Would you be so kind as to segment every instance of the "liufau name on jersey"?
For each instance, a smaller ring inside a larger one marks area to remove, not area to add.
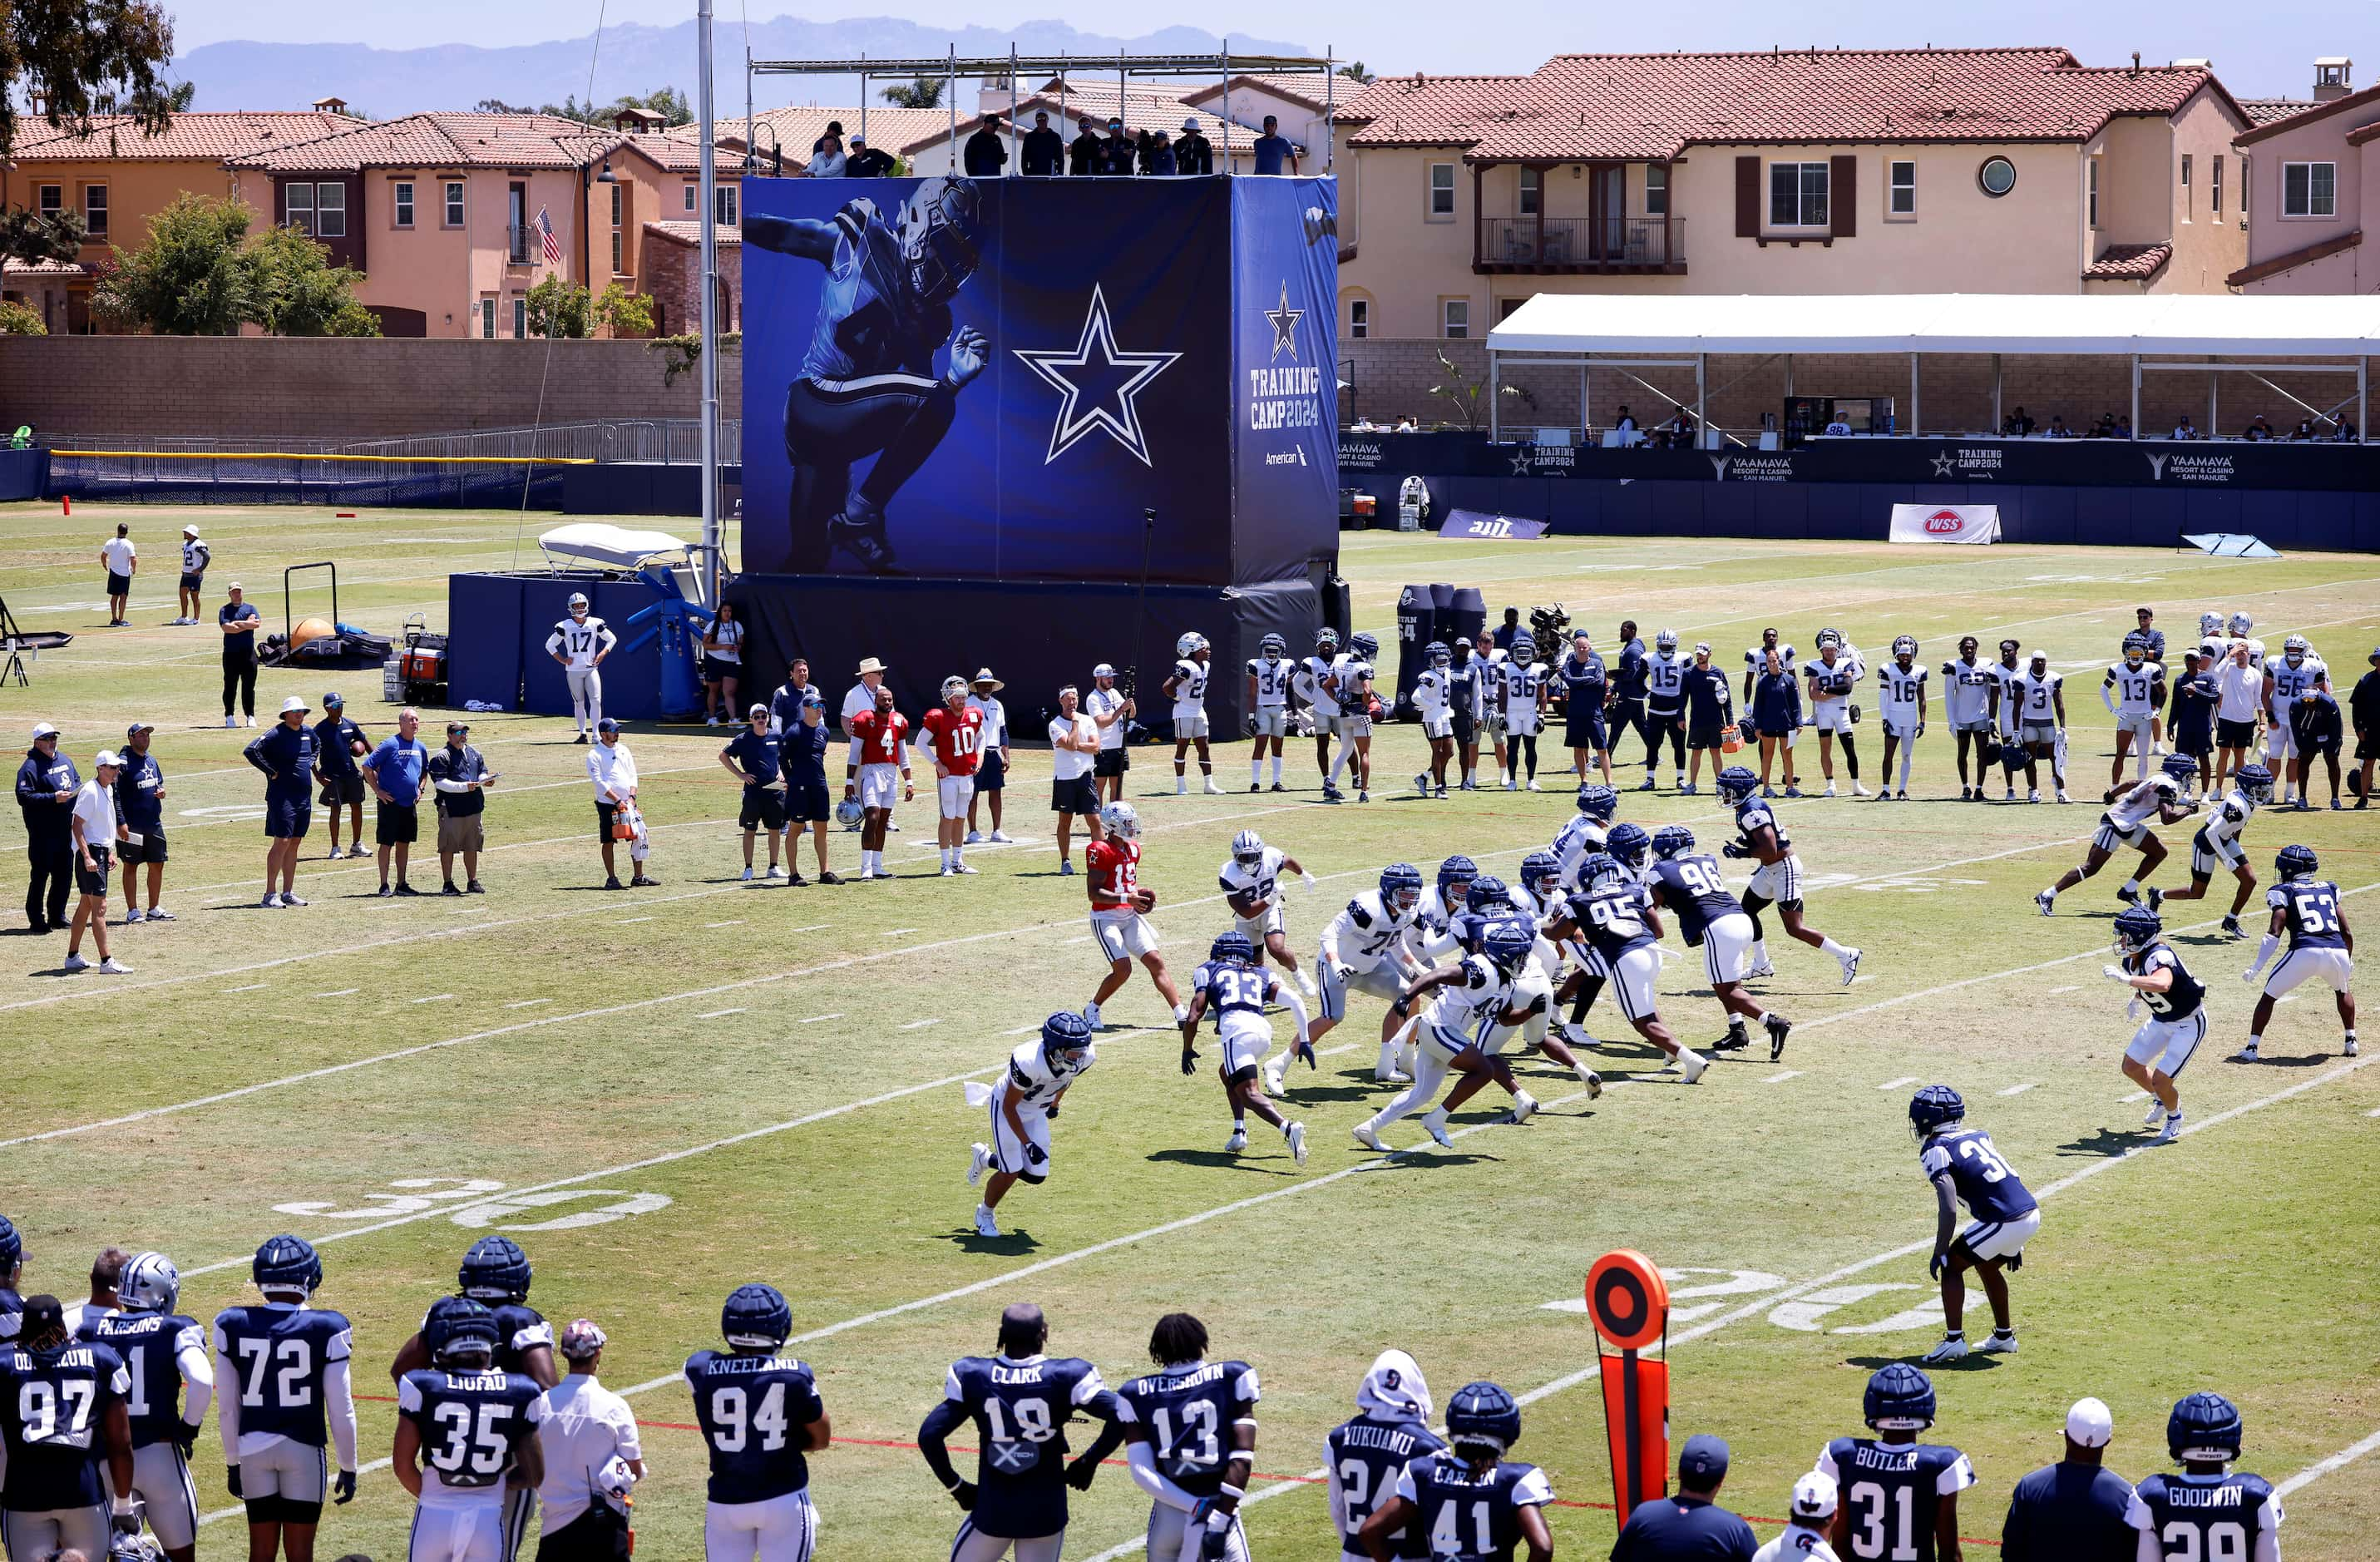
[[[1001,1317],[996,1355],[959,1358],[945,1374],[944,1397],[928,1415],[918,1432],[918,1446],[929,1469],[965,1513],[950,1553],[952,1562],[1059,1562],[1068,1521],[1068,1486],[1087,1491],[1102,1461],[1122,1441],[1125,1431],[1117,1419],[1116,1399],[1088,1361],[1044,1354],[1049,1327],[1039,1307],[1027,1303],[1010,1306]],[[972,1422],[979,1440],[977,1480],[960,1477],[946,1449],[949,1435]],[[1077,1414],[1102,1423],[1091,1447],[1070,1464],[1065,1426]]]
[[[410,1536],[409,1562],[511,1562],[523,1533],[513,1522],[518,1507],[505,1499],[510,1481],[533,1488],[543,1480],[545,1461],[537,1434],[550,1409],[538,1384],[524,1374],[503,1372],[493,1364],[501,1330],[493,1312],[469,1298],[444,1298],[423,1322],[422,1336],[431,1366],[405,1373],[397,1386],[398,1423],[393,1458],[399,1481],[419,1501]]]
[[[1325,927],[1318,948],[1318,1015],[1309,1027],[1309,1041],[1318,1042],[1345,1018],[1349,993],[1362,992],[1391,1005],[1420,969],[1406,951],[1407,938],[1415,923],[1425,886],[1419,871],[1410,863],[1395,863],[1381,871],[1377,888],[1358,893]],[[1386,1081],[1394,1076],[1396,1018],[1384,1013],[1381,1034],[1381,1056],[1375,1078]]]
[[[2244,1419],[2229,1400],[2218,1394],[2199,1391],[2178,1402],[2168,1417],[2168,1453],[2182,1468],[2179,1474],[2153,1473],[2136,1486],[2124,1518],[2140,1534],[2139,1562],[2214,1562],[2216,1558],[2252,1562],[2280,1562],[2277,1531],[2284,1519],[2279,1493],[2262,1476],[2228,1469],[2240,1456],[2244,1440]]]
[[[1447,1421],[1449,1446],[1411,1459],[1398,1479],[1393,1497],[1366,1520],[1359,1533],[1372,1557],[1384,1560],[1398,1555],[1386,1543],[1397,1531],[1421,1536],[1427,1556],[1474,1562],[1513,1562],[1524,1545],[1529,1562],[1551,1562],[1553,1543],[1542,1511],[1556,1496],[1538,1467],[1503,1458],[1521,1434],[1521,1415],[1517,1403],[1499,1385],[1485,1381],[1468,1384],[1451,1398]]]
[[[0,1451],[5,1451],[5,1475],[0,1475],[0,1537],[12,1562],[41,1562],[70,1548],[95,1559],[109,1555],[112,1529],[132,1522],[134,1474],[127,1401],[132,1384],[122,1359],[106,1344],[74,1340],[67,1332],[64,1309],[55,1296],[26,1298],[18,1338],[0,1350]]]
[[[1962,1327],[1965,1270],[1972,1267],[1980,1273],[1996,1320],[1992,1336],[1973,1348],[1987,1353],[2012,1353],[2017,1349],[2005,1273],[2022,1265],[2023,1246],[2040,1227],[2039,1205],[2013,1167],[1997,1152],[1987,1132],[1964,1127],[1965,1104],[1955,1089],[1939,1084],[1922,1087],[1908,1106],[1912,1130],[1921,1148],[1921,1168],[1937,1193],[1937,1231],[1928,1272],[1940,1277],[1946,1320],[1946,1338],[1924,1358],[1929,1363],[1957,1361],[1970,1353]],[[1963,1203],[1971,1218],[1963,1230],[1958,1228],[1958,1207]]]
[[[808,1365],[780,1353],[793,1324],[790,1307],[776,1287],[758,1283],[739,1287],[723,1304],[721,1327],[728,1351],[698,1350],[683,1367],[709,1457],[705,1544],[706,1562],[811,1562],[819,1523],[808,1493],[808,1455],[828,1447],[832,1428]]]
[[[1444,1449],[1445,1445],[1428,1427],[1434,1412],[1429,1391],[1419,1366],[1407,1352],[1392,1348],[1380,1353],[1366,1374],[1356,1395],[1357,1416],[1333,1429],[1326,1437],[1324,1464],[1328,1501],[1345,1562],[1366,1562],[1372,1554],[1358,1538],[1366,1522],[1395,1495],[1397,1483],[1410,1462]],[[1391,1557],[1415,1559],[1430,1556],[1428,1538],[1411,1523],[1381,1536]]]
[[[2181,1133],[2182,1117],[2177,1078],[2204,1040],[2207,1024],[2204,1003],[2205,989],[2162,937],[2161,918],[2145,908],[2128,908],[2114,920],[2119,961],[2102,968],[2107,977],[2129,986],[2150,1015],[2126,1048],[2122,1072],[2152,1095],[2151,1108],[2144,1126],[2164,1128],[2157,1143],[2170,1142]]]
[[[1895,1362],[1873,1373],[1864,1395],[1864,1420],[1880,1436],[1834,1438],[1820,1452],[1814,1471],[1834,1482],[1840,1496],[1833,1534],[1839,1553],[1858,1562],[1934,1562],[1937,1555],[1958,1555],[1957,1495],[1977,1482],[1969,1458],[1955,1446],[1918,1443],[1917,1435],[1934,1423],[1937,1398],[1932,1382],[1921,1369]]]
[[[142,1501],[150,1529],[170,1556],[179,1556],[195,1544],[199,1511],[188,1455],[200,1430],[214,1387],[204,1329],[192,1318],[177,1313],[179,1272],[165,1254],[146,1251],[127,1261],[116,1285],[118,1308],[87,1318],[82,1337],[113,1348],[124,1363],[128,1376],[127,1402],[133,1464],[132,1494]]]
[[[1147,1555],[1156,1562],[1247,1562],[1249,1549],[1237,1510],[1252,1470],[1260,1388],[1257,1372],[1243,1361],[1207,1361],[1208,1336],[1203,1323],[1188,1313],[1170,1313],[1157,1321],[1148,1350],[1160,1370],[1126,1382],[1116,1393],[1116,1415],[1124,1431],[1133,1479],[1153,1499],[1147,1528]]]
[[[2302,844],[2290,844],[2276,856],[2277,885],[2265,896],[2271,914],[2267,932],[2243,981],[2253,986],[2286,934],[2288,950],[2263,982],[2247,1044],[2236,1056],[2241,1061],[2256,1061],[2263,1033],[2279,999],[2310,979],[2320,981],[2333,988],[2337,1008],[2345,1031],[2343,1055],[2353,1057],[2358,1052],[2351,986],[2353,940],[2337,885],[2320,877],[2317,854]]]
[[[217,1422],[234,1495],[246,1502],[251,1531],[262,1527],[311,1529],[332,1490],[325,1451],[327,1443],[337,1458],[336,1499],[345,1504],[354,1494],[357,1464],[357,1424],[351,1379],[352,1327],[342,1313],[306,1305],[322,1280],[322,1264],[310,1243],[286,1234],[268,1239],[256,1252],[250,1271],[264,1302],[219,1312],[212,1324]]]

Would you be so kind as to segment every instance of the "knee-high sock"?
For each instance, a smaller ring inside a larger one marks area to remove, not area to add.
[[[1849,731],[1838,734],[1838,741],[1844,754],[1850,777],[1855,782],[1859,779],[1859,763],[1853,738]]]

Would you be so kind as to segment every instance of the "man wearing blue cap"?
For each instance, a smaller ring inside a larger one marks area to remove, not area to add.
[[[364,782],[357,763],[370,752],[372,745],[361,728],[346,715],[342,696],[334,691],[323,694],[324,716],[313,726],[317,741],[316,774],[320,786],[319,802],[325,809],[331,841],[329,860],[338,860],[344,855],[362,858]],[[351,850],[342,853],[340,827],[343,806],[349,814]]]
[[[823,700],[815,689],[805,689],[798,701],[796,719],[780,734],[779,763],[785,787],[786,836],[785,864],[791,886],[804,886],[808,882],[800,873],[795,853],[795,837],[807,825],[811,836],[820,884],[837,885],[841,879],[828,868],[828,823],[833,814],[826,780],[826,755],[835,735],[823,720]]]
[[[116,783],[116,811],[127,830],[120,854],[127,904],[126,925],[174,920],[174,914],[159,904],[167,849],[162,806],[165,792],[161,765],[150,751],[153,725],[140,720],[129,725]],[[147,908],[143,911],[136,868],[146,865]]]
[[[1633,1509],[1610,1553],[1611,1562],[1750,1562],[1759,1548],[1754,1533],[1744,1519],[1718,1505],[1717,1497],[1729,1468],[1729,1448],[1723,1440],[1707,1434],[1689,1437],[1678,1460],[1678,1495],[1646,1501]]]
[[[301,908],[308,903],[294,894],[295,865],[302,840],[310,829],[313,803],[312,786],[319,748],[315,732],[305,724],[310,710],[300,697],[291,696],[285,700],[278,722],[248,745],[243,757],[267,777],[265,831],[270,843],[266,867],[266,891],[261,905],[265,909]]]

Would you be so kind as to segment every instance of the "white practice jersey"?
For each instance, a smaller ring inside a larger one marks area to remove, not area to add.
[[[1683,702],[1682,682],[1685,674],[1694,664],[1690,656],[1675,652],[1657,651],[1645,658],[1648,706],[1675,711]]]
[[[1463,909],[1460,899],[1451,908],[1444,900],[1438,886],[1434,883],[1426,887],[1406,934],[1407,952],[1421,959],[1430,946],[1446,935],[1453,916],[1461,913]]]
[[[1472,1034],[1481,1023],[1511,1007],[1512,982],[1485,955],[1466,955],[1461,960],[1462,979],[1430,991],[1431,1004],[1424,1019],[1427,1024],[1454,1034]]]
[[[589,615],[583,621],[566,617],[557,622],[546,643],[547,653],[567,657],[567,671],[585,672],[595,667],[597,654],[608,652],[617,640],[602,618]]]
[[[2271,664],[2265,669],[2273,682],[2268,710],[2276,723],[2287,723],[2290,706],[2308,689],[2319,687],[2327,682],[2327,667],[2319,658],[2309,654],[2294,667],[2286,657]]]
[[[1747,650],[1744,655],[1745,665],[1756,676],[1766,675],[1766,655],[1768,648],[1757,646]],[[1779,656],[1782,670],[1790,673],[1795,670],[1795,653],[1792,646],[1781,643],[1774,649]]]
[[[1071,1066],[1049,1056],[1037,1035],[1017,1046],[1011,1055],[1004,1088],[1020,1111],[1028,1108],[1045,1108],[1057,1100],[1059,1094],[1096,1061],[1096,1046],[1086,1045],[1079,1064]]]
[[[1525,717],[1536,711],[1547,671],[1545,663],[1533,661],[1525,664],[1509,659],[1502,666],[1501,687],[1508,719]]]
[[[1864,674],[1864,667],[1854,653],[1840,650],[1831,664],[1823,657],[1802,666],[1815,704],[1829,705],[1846,699]]]
[[[1451,709],[1451,671],[1428,668],[1417,675],[1412,697],[1415,710],[1427,720],[1436,720],[1450,715]]]
[[[1173,671],[1174,680],[1173,709],[1176,718],[1203,715],[1209,670],[1207,665],[1189,659],[1176,661]]]
[[[1286,859],[1284,852],[1267,845],[1255,864],[1243,864],[1236,858],[1227,857],[1219,871],[1219,884],[1227,896],[1248,893],[1269,905],[1278,898],[1278,880]]]
[[[1999,702],[1998,721],[2001,736],[2006,737],[2014,735],[2022,702],[2017,681],[2023,676],[2024,669],[1996,662],[1987,669],[1993,685],[1998,690]]]
[[[1917,709],[1929,675],[1928,669],[1913,662],[1905,668],[1897,660],[1887,663],[1878,674],[1879,702],[1886,712],[1913,715]]]
[[[1258,709],[1277,709],[1285,707],[1288,702],[1290,681],[1296,665],[1285,659],[1269,660],[1260,657],[1247,662],[1247,673],[1255,681]]]
[[[2259,805],[2243,792],[2235,789],[2210,809],[2203,830],[2211,841],[2236,842]]]
[[[1560,883],[1565,891],[1576,892],[1584,888],[1577,878],[1577,869],[1587,856],[1604,849],[1608,839],[1608,828],[1586,814],[1577,813],[1565,823],[1552,841],[1550,848],[1561,861]]]
[[[1292,677],[1292,688],[1301,701],[1309,705],[1325,704],[1325,698],[1320,686],[1321,680],[1329,676],[1331,668],[1331,659],[1316,654],[1304,657],[1297,663]]]
[[[1330,675],[1333,684],[1332,689],[1324,691],[1326,698],[1334,702],[1343,715],[1363,715],[1368,713],[1368,696],[1363,685],[1374,677],[1372,665],[1353,653],[1343,653],[1332,663]]]
[[[2162,665],[2143,660],[2137,667],[2126,661],[2110,665],[2106,679],[2106,686],[2113,690],[2118,715],[2129,717],[2151,715],[2157,709],[2155,694],[2164,678]]]
[[[2062,675],[2050,672],[2036,677],[2028,670],[2009,680],[2021,720],[2027,723],[2054,723],[2058,720],[2057,698],[2062,687]]]
[[[1385,963],[1394,965],[1393,947],[1416,926],[1418,909],[1399,913],[1385,904],[1377,888],[1355,895],[1326,928],[1320,944],[1324,958],[1360,970],[1371,970]]]
[[[1953,660],[1942,664],[1941,672],[1950,723],[1961,726],[1986,720],[1989,714],[1989,692],[1995,681],[1992,665]]]
[[[2161,773],[2137,783],[2122,793],[2107,809],[2107,817],[2112,823],[2128,830],[2136,825],[2157,819],[2162,809],[2168,806],[2182,807],[2184,801],[2180,786],[2173,778]]]

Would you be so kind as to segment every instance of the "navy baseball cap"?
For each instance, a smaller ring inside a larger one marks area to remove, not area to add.
[[[343,708],[344,702],[340,695],[334,691],[331,691],[324,694],[322,702],[326,709],[334,709]]]
[[[1716,1435],[1702,1434],[1689,1437],[1680,1457],[1678,1470],[1682,1483],[1690,1482],[1699,1488],[1706,1489],[1726,1475],[1729,1467],[1730,1455],[1727,1444]]]
[[[619,725],[616,720],[608,716],[601,719],[597,725],[599,732],[610,732],[616,733],[619,729]]]

